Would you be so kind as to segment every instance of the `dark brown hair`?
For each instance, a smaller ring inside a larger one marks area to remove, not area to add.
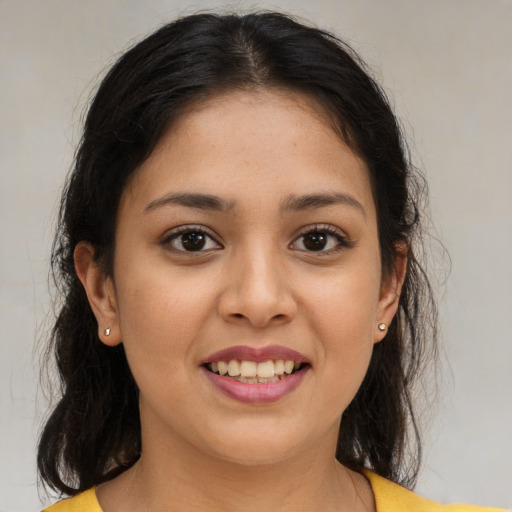
[[[352,49],[332,35],[277,13],[257,13],[245,15],[200,14],[183,18],[164,26],[125,53],[103,79],[89,110],[75,164],[64,191],[52,260],[54,277],[63,300],[50,338],[62,386],[62,397],[48,419],[39,441],[38,466],[43,482],[69,496],[111,478],[133,465],[140,455],[141,445],[137,386],[130,371],[122,344],[111,349],[100,342],[97,333],[98,327],[74,268],[73,254],[78,241],[88,241],[95,249],[95,256],[111,273],[117,211],[120,197],[129,177],[148,157],[163,134],[189,104],[232,89],[256,87],[294,89],[318,100],[330,115],[340,136],[368,165],[376,207],[383,272],[389,272],[398,256],[398,244],[407,245],[408,266],[398,312],[383,342],[375,346],[367,375],[355,398],[343,414],[336,457],[350,468],[368,467],[387,478],[412,486],[417,474],[421,452],[411,393],[415,378],[424,360],[434,354],[436,315],[429,283],[414,254],[421,240],[418,204],[423,182],[409,162],[400,129],[383,92]]]

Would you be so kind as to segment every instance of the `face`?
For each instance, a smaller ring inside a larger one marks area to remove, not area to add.
[[[111,327],[110,337],[101,336],[107,344],[123,343],[132,372],[139,387],[143,443],[149,446],[152,439],[171,446],[181,446],[228,461],[253,464],[284,460],[306,449],[322,446],[334,451],[340,417],[356,393],[365,374],[374,344],[385,335],[378,329],[379,322],[390,322],[396,308],[396,287],[392,279],[382,279],[375,209],[367,168],[333,130],[317,104],[304,96],[276,91],[235,92],[211,99],[185,115],[166,135],[124,189],[118,212],[113,280],[107,280],[104,295],[91,301],[100,326]]]

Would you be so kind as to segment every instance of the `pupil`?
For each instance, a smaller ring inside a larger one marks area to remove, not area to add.
[[[182,244],[185,249],[189,251],[196,251],[201,250],[204,246],[206,241],[205,237],[202,233],[196,232],[191,232],[182,235]]]
[[[306,235],[304,242],[305,247],[310,250],[314,251],[318,251],[324,249],[326,245],[327,241],[327,236],[323,233],[314,233]]]

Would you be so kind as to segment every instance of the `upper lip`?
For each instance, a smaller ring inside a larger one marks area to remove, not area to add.
[[[276,345],[272,345],[261,347],[254,347],[242,345],[240,346],[233,346],[214,353],[202,361],[202,364],[221,361],[238,360],[244,360],[258,362],[262,362],[270,360],[292,360],[295,362],[310,363],[309,359],[300,353],[292,349],[285,347]]]

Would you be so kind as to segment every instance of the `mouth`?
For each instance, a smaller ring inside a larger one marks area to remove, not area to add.
[[[236,381],[251,384],[263,384],[279,382],[309,366],[307,362],[290,359],[282,359],[258,361],[243,359],[241,360],[235,359],[207,362],[203,365],[208,371],[217,375],[224,376]]]
[[[300,353],[285,347],[275,346],[268,346],[255,348],[247,346],[238,346],[225,349],[211,355],[200,364],[205,375],[213,386],[229,397],[247,403],[260,404],[275,402],[293,392],[301,383],[312,366],[310,361]]]

